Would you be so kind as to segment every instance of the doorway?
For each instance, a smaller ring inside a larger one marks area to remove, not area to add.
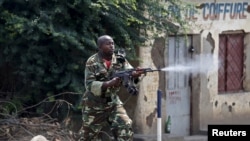
[[[166,117],[170,116],[171,118],[171,132],[170,134],[178,136],[181,136],[190,135],[190,106],[191,108],[190,99],[190,86],[188,83],[190,74],[180,71],[168,71],[165,76],[167,84],[166,85]],[[190,59],[189,50],[190,45],[191,47],[192,36],[170,36],[167,40],[168,42],[166,49],[167,48],[165,65],[167,66],[171,66],[185,63],[186,62]]]

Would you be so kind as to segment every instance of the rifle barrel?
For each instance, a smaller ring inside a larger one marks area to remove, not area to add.
[[[152,71],[163,71],[160,69],[155,69]]]
[[[159,71],[163,71],[160,69],[147,69],[146,72],[150,72]]]

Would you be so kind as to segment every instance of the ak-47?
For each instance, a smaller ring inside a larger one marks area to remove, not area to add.
[[[161,71],[161,69],[156,69],[146,68],[142,68],[140,69],[130,69],[122,71],[118,71],[114,73],[111,77],[111,78],[118,77],[122,80],[122,83],[125,88],[126,88],[129,93],[133,95],[137,95],[138,93],[138,91],[135,85],[138,81],[139,80],[137,80],[132,77],[132,73],[135,71],[142,71],[146,76],[147,72]]]

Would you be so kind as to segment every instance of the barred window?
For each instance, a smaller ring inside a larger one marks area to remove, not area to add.
[[[244,34],[239,33],[241,34],[221,34],[219,37],[219,50],[220,66],[218,74],[218,90],[219,94],[222,93],[229,93],[239,92],[243,90],[243,67],[244,61],[243,63],[244,51]]]

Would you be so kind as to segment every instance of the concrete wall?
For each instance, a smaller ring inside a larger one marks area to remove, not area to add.
[[[196,12],[189,10],[183,18],[185,18],[190,21],[190,27],[189,34],[193,34],[193,45],[195,49],[194,54],[212,53],[214,56],[218,56],[219,38],[219,34],[227,32],[242,32],[246,33],[244,41],[244,76],[243,80],[245,92],[229,94],[222,94],[218,95],[218,72],[198,75],[192,77],[192,88],[191,92],[192,98],[192,119],[191,124],[192,134],[196,134],[202,131],[207,131],[207,125],[212,123],[229,124],[237,124],[244,123],[248,124],[250,121],[250,46],[250,35],[248,34],[250,30],[250,1],[246,0],[216,0],[216,4],[214,0],[201,1],[199,0],[188,0],[185,2],[190,2],[196,5]],[[159,88],[163,90],[163,95],[165,95],[165,91],[166,82],[165,84],[164,74],[155,72],[157,73],[148,73],[146,77],[142,80],[140,87],[140,93],[138,97],[133,116],[135,133],[156,134],[157,118],[156,106],[157,104],[157,89]],[[164,67],[164,61],[165,39],[163,38],[158,38],[139,50],[141,59],[140,66],[143,67],[150,67],[155,68],[160,67]],[[216,6],[220,12],[219,14],[211,12]],[[165,111],[164,104],[166,99],[164,96],[162,100],[163,112]],[[166,113],[163,113],[163,120],[164,122],[165,118]]]
[[[134,125],[134,129],[136,133],[149,134],[156,134],[157,122],[157,91],[158,89],[162,91],[163,92],[162,107],[165,107],[164,96],[165,98],[165,90],[164,92],[165,85],[164,72],[150,72],[146,74],[146,76],[141,80],[140,87],[140,93],[138,96],[137,104],[135,109],[136,111],[133,116]],[[164,66],[164,56],[165,40],[164,38],[160,38],[148,43],[150,45],[140,48],[139,54],[141,59],[140,62],[140,67],[156,69],[157,68],[163,68]],[[164,109],[162,109],[162,115],[166,115],[166,113],[164,113]]]
[[[250,8],[250,2],[245,0],[239,1],[233,1],[219,0],[214,3],[214,1],[208,1],[200,3],[200,1],[189,1],[194,2],[198,5],[201,6],[197,13],[191,15],[193,22],[191,25],[190,33],[195,34],[200,34],[200,39],[201,45],[198,53],[202,54],[207,53],[212,53],[216,56],[218,56],[219,40],[219,35],[226,32],[235,33],[243,31],[246,35],[244,41],[244,50],[245,54],[244,67],[244,71],[245,76],[243,79],[245,90],[249,90],[249,80],[250,70],[249,59],[250,55],[249,48],[250,39],[249,37],[250,25],[249,27],[250,20],[250,16],[249,12]],[[198,98],[192,100],[198,103],[198,107],[200,108],[195,109],[200,112],[196,112],[193,119],[199,121],[197,122],[193,121],[193,133],[197,133],[201,130],[207,130],[207,125],[212,123],[223,124],[235,124],[246,123],[246,124],[250,122],[249,118],[250,114],[249,108],[250,108],[249,102],[250,94],[249,92],[245,92],[229,94],[222,94],[218,95],[218,73],[219,72],[205,75],[201,75],[199,79],[195,78],[194,77],[193,84],[195,87],[198,82],[201,87],[194,89],[193,87],[193,91],[198,91],[199,100]],[[214,14],[213,12],[209,12],[209,10],[213,10],[216,4],[219,8],[220,14]],[[193,93],[194,96],[198,93]]]

